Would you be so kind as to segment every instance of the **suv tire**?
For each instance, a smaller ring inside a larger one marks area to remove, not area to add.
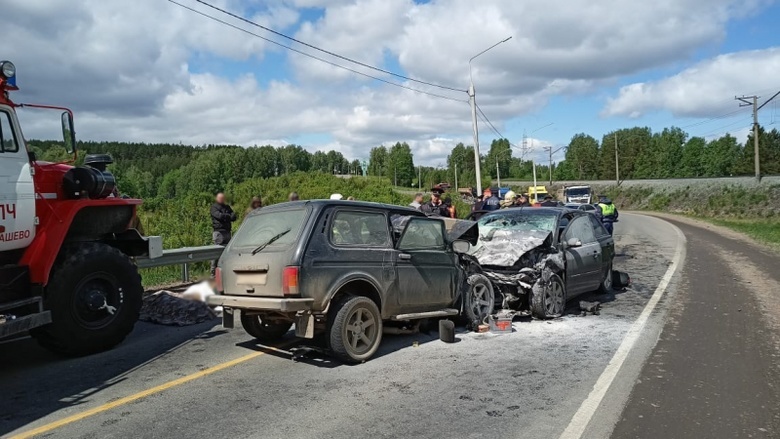
[[[359,363],[367,360],[373,356],[381,343],[383,326],[380,312],[376,304],[370,299],[366,297],[348,295],[340,299],[335,305],[329,317],[329,345],[335,356],[346,363]]]
[[[143,290],[137,268],[125,254],[115,248],[103,243],[84,243],[64,248],[52,273],[45,291],[44,307],[52,313],[52,323],[32,330],[31,334],[41,346],[60,354],[71,356],[82,356],[106,350],[120,343],[132,330],[140,312]]]
[[[264,321],[261,315],[254,314],[249,316],[242,311],[240,317],[242,325],[246,332],[258,340],[264,342],[272,342],[277,340],[284,336],[289,331],[292,326],[292,322],[282,322]]]

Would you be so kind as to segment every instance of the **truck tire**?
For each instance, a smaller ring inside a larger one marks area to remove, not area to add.
[[[533,317],[539,319],[548,319],[558,317],[564,313],[566,305],[566,295],[565,286],[562,280],[557,274],[549,273],[544,273],[542,277],[533,285],[530,303],[531,312]]]
[[[481,274],[472,274],[467,280],[467,289],[465,293],[464,304],[464,313],[469,323],[476,325],[483,324],[489,315],[492,314],[495,306],[495,297],[492,285],[489,279]]]
[[[101,243],[84,243],[62,249],[57,265],[53,269],[44,296],[44,306],[52,313],[52,324],[31,330],[31,335],[36,338],[40,345],[57,353],[70,356],[82,356],[110,349],[121,342],[132,330],[139,316],[142,300],[143,289],[137,268],[127,255],[108,245]]]
[[[329,345],[334,355],[339,359],[347,363],[359,363],[367,360],[375,354],[381,342],[382,336],[383,324],[378,307],[372,300],[366,297],[349,295],[340,299],[336,304],[329,318]]]
[[[292,322],[282,322],[264,321],[262,316],[256,314],[252,315],[247,315],[242,311],[240,316],[242,325],[246,332],[258,340],[264,342],[270,342],[278,340],[288,332],[292,326]]]

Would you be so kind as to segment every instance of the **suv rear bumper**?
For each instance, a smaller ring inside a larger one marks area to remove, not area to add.
[[[266,310],[286,312],[293,312],[310,310],[314,302],[313,298],[273,298],[221,295],[213,295],[207,297],[207,304],[214,306],[222,306],[228,308],[255,310]]]

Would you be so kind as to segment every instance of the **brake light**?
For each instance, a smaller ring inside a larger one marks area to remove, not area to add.
[[[299,267],[295,266],[288,266],[283,269],[282,289],[283,295],[288,296],[295,296],[299,295],[298,283],[299,271]]]
[[[218,293],[222,293],[224,291],[223,284],[222,276],[222,272],[221,268],[217,267],[215,270],[215,275],[214,279],[215,283],[215,288]]]

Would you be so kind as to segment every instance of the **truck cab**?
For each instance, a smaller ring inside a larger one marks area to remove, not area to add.
[[[88,166],[72,166],[76,158],[76,145],[73,114],[68,108],[45,105],[14,103],[9,94],[17,89],[15,65],[8,61],[0,61],[0,286],[0,339],[29,331],[45,348],[67,355],[83,355],[107,349],[122,341],[132,329],[139,314],[143,289],[133,258],[137,256],[157,257],[162,254],[161,237],[144,237],[131,227],[141,200],[118,198],[115,179],[96,159]],[[15,111],[21,108],[60,110],[64,147],[74,160],[61,163],[39,161],[26,145]]]

